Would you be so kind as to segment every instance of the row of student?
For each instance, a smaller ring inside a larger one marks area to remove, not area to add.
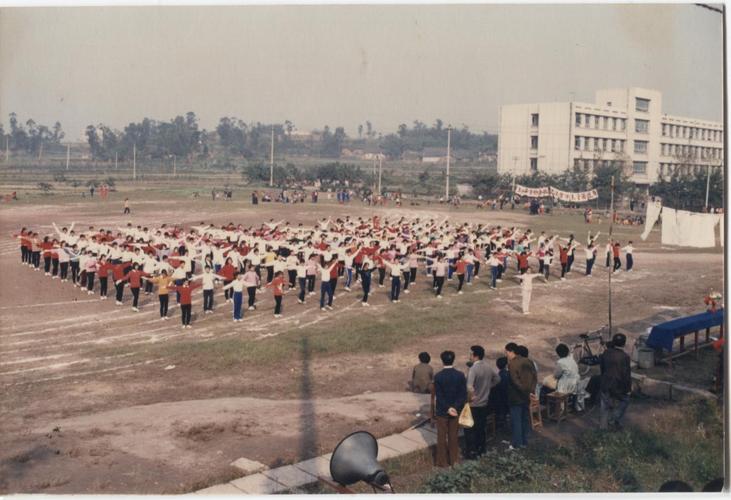
[[[331,309],[338,276],[346,276],[345,290],[350,290],[353,282],[360,281],[363,289],[362,304],[367,305],[373,271],[378,270],[378,285],[382,288],[387,270],[391,279],[390,301],[398,304],[403,281],[404,292],[409,294],[409,287],[415,280],[419,264],[424,263],[426,272],[432,275],[432,286],[437,297],[441,297],[444,282],[456,274],[458,280],[457,293],[462,293],[463,285],[478,277],[481,258],[486,256],[492,272],[492,286],[501,281],[510,256],[515,256],[520,274],[526,271],[532,238],[529,230],[518,239],[519,230],[506,230],[472,231],[472,245],[466,224],[458,227],[448,244],[440,243],[444,238],[431,236],[427,244],[414,236],[420,231],[434,234],[436,222],[421,226],[417,222],[386,227],[386,241],[371,239],[379,221],[375,217],[370,228],[360,220],[356,230],[367,230],[365,235],[353,236],[352,230],[338,243],[337,225],[326,231],[331,221],[320,221],[318,232],[303,228],[278,230],[281,222],[262,225],[259,231],[236,230],[230,225],[219,230],[205,225],[194,228],[188,235],[179,228],[162,228],[152,231],[146,228],[121,228],[115,237],[109,230],[74,233],[74,226],[60,229],[53,223],[57,237],[46,236],[40,242],[38,234],[23,228],[18,236],[21,242],[21,258],[38,269],[42,251],[46,274],[67,281],[69,268],[74,285],[83,284],[92,294],[95,275],[99,276],[101,296],[106,298],[107,274],[113,272],[115,284],[128,274],[133,266],[144,277],[170,278],[176,288],[195,273],[197,260],[224,281],[227,300],[234,302],[235,288],[243,290],[242,283],[233,283],[237,273],[249,276],[244,280],[250,308],[254,307],[254,292],[260,286],[261,270],[265,268],[267,285],[271,283],[276,273],[287,272],[289,289],[300,283],[299,302],[304,303],[305,282],[308,293],[312,295],[316,275],[321,274],[321,310]],[[551,263],[552,249],[546,250],[557,238],[546,239],[543,232],[538,240],[539,269],[547,276]],[[562,276],[570,270],[576,243],[571,236],[562,251]],[[137,310],[139,287],[133,286],[133,308]],[[145,293],[152,293],[153,280],[145,280]],[[121,303],[121,290],[117,284],[117,304]],[[275,314],[281,315],[281,298],[276,300],[279,305]],[[234,319],[241,320],[241,315],[235,306]],[[209,297],[213,292],[210,286],[204,290]],[[212,299],[206,297],[205,304],[212,304]],[[236,242],[232,241],[231,231],[236,235]],[[487,243],[475,243],[480,237]],[[589,249],[594,245],[590,236]],[[587,263],[587,274],[592,269]]]

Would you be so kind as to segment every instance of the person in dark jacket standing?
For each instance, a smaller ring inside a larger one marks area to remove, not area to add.
[[[527,446],[527,437],[530,427],[529,413],[530,395],[534,392],[537,382],[537,375],[534,363],[520,354],[521,348],[512,342],[505,346],[505,352],[508,359],[509,384],[507,390],[510,413],[512,434],[510,450]]]
[[[615,334],[604,353],[600,357],[600,364],[601,374],[600,381],[601,429],[605,430],[610,427],[614,430],[621,430],[621,420],[629,404],[629,395],[631,391],[631,378],[630,357],[623,351],[626,341],[626,336],[622,334]]]
[[[437,428],[437,441],[436,464],[439,468],[457,464],[459,460],[458,429],[458,417],[467,400],[466,379],[462,372],[454,368],[455,353],[451,351],[443,351],[440,356],[445,367],[434,376],[434,392],[436,400],[435,412]]]

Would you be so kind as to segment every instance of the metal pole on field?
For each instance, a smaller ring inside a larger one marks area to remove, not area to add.
[[[38,156],[39,162],[42,158],[43,148],[43,142],[41,139],[39,153],[39,158]]]
[[[118,152],[115,152],[115,170],[117,170],[118,166]]]
[[[136,144],[133,144],[133,180],[136,180]]]
[[[374,195],[375,195],[376,185],[376,158],[374,155],[373,162],[373,168],[372,172],[373,178],[373,185],[372,190]]]
[[[6,140],[5,157],[5,161],[8,162],[9,160],[9,136],[6,136]]]
[[[379,157],[379,163],[378,182],[378,195],[380,196],[382,191],[381,190],[382,169],[382,157]]]
[[[448,131],[447,144],[447,153],[446,176],[445,197],[445,201],[448,203],[449,201],[449,180],[450,170],[451,148],[451,133],[452,129],[451,124],[446,131]]]
[[[272,126],[271,131],[270,155],[270,180],[269,184],[271,188],[273,185],[273,166],[274,144],[274,126]]]
[[[613,246],[610,250],[610,264],[608,276],[609,281],[608,294],[608,315],[609,337],[611,340],[612,330],[612,277],[614,265],[612,257],[613,251]],[[611,190],[610,213],[609,239],[610,245],[614,245],[612,241],[614,218],[615,220],[614,205],[614,198],[615,186],[614,175],[611,178]]]
[[[67,172],[69,170],[70,156],[70,144],[67,144],[66,164],[66,168]]]
[[[173,176],[176,177],[177,177],[176,164],[176,157],[177,156],[173,155]]]

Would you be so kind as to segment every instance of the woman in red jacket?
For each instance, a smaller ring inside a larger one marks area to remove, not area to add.
[[[174,291],[180,293],[180,302],[181,314],[182,328],[193,328],[190,324],[191,320],[192,306],[192,292],[197,288],[203,286],[199,283],[191,283],[190,279],[185,279],[182,285],[178,286],[172,286],[167,289],[170,291]]]

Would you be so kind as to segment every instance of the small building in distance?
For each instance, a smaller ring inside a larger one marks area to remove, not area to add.
[[[664,114],[662,108],[662,95],[660,91],[633,87],[629,88],[597,90],[594,103],[568,102],[504,105],[500,108],[497,169],[500,174],[524,175],[540,171],[549,174],[558,174],[576,165],[590,173],[597,166],[624,165],[634,183],[648,185],[678,169],[688,172],[723,167],[723,123]]]

